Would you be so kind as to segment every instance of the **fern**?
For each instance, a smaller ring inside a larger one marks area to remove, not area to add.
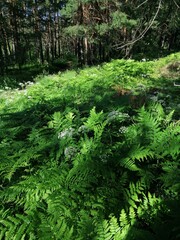
[[[149,218],[145,218],[150,222],[154,220],[153,219],[156,215],[159,208],[159,199],[149,193],[148,192],[148,196],[144,196],[142,200],[138,199],[138,206],[135,200],[133,205],[130,201],[130,206],[128,212],[126,212],[123,208],[121,211],[119,221],[116,217],[112,216],[110,216],[110,220],[105,220],[97,225],[97,238],[94,239],[136,239],[136,238],[141,236],[140,240],[141,239],[150,239],[153,237],[155,237],[152,233],[139,228],[140,222],[143,218],[144,221],[144,215],[145,217],[148,212],[149,216]]]
[[[43,239],[47,240],[54,239],[59,240],[63,239],[65,240],[74,239],[72,238],[73,234],[73,227],[69,228],[66,223],[62,217],[59,217],[59,219],[54,219],[51,217],[47,217],[47,215],[43,216],[45,215],[40,214],[40,217],[41,223],[38,230],[38,239]]]
[[[1,239],[5,238],[6,239],[16,239],[16,240],[28,238],[29,239],[36,239],[35,235],[33,233],[33,225],[30,216],[17,214],[14,216],[9,215],[8,213],[8,211],[4,217],[4,213],[2,217],[2,213],[1,211],[0,229],[2,230],[1,235]]]
[[[112,235],[109,230],[110,230],[109,222],[107,220],[103,220],[102,223],[99,224],[96,231],[97,231],[97,237],[94,239],[104,240],[108,240],[112,239]]]
[[[54,75],[39,79],[39,83],[27,88],[27,95],[22,96],[24,91],[11,102],[7,99],[3,100],[0,109],[0,156],[1,160],[0,169],[0,199],[2,206],[0,221],[0,239],[6,240],[13,239],[47,239],[98,240],[173,239],[179,239],[179,217],[178,217],[180,185],[179,159],[180,133],[179,121],[173,120],[179,113],[165,109],[158,103],[135,110],[123,105],[129,96],[119,96],[114,99],[114,85],[120,89],[134,90],[139,93],[143,90],[143,95],[156,81],[152,78],[144,79],[142,73],[152,74],[153,63],[140,63],[133,61],[117,60],[100,67],[95,67],[88,70],[84,69],[79,73],[71,72],[58,76]],[[138,88],[139,82],[149,85]]]
[[[130,190],[126,189],[125,189],[124,193],[125,195],[126,201],[130,203],[129,204],[134,208],[137,208],[136,204],[141,201],[139,199],[139,194],[140,196],[143,192],[145,183],[144,185],[144,183],[139,181],[140,182],[135,183],[137,184],[131,183],[130,182],[129,189]]]

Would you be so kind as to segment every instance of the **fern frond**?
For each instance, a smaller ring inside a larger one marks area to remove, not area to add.
[[[140,145],[136,145],[135,147],[130,150],[129,157],[133,160],[137,160],[141,162],[147,160],[149,158],[153,158],[154,154],[151,149],[142,147]]]
[[[120,220],[120,226],[123,227],[130,225],[129,224],[128,216],[124,209],[122,209],[120,215],[119,222]]]
[[[92,130],[94,129],[94,125],[95,126],[100,123],[101,123],[104,117],[103,116],[103,111],[99,112],[101,113],[96,113],[96,111],[95,107],[90,110],[90,115],[87,120],[86,122],[86,126],[90,129]]]
[[[62,129],[63,127],[64,129],[69,127],[72,126],[72,123],[75,116],[74,115],[72,112],[70,112],[64,116],[63,114],[59,112],[55,112],[52,117],[52,119],[49,123],[49,127],[52,128],[56,129],[56,131],[58,131]]]
[[[110,228],[109,223],[107,220],[103,220],[102,223],[99,223],[96,230],[97,234],[97,237],[96,235],[95,240],[110,240],[112,239],[112,235],[109,231]]]
[[[131,171],[138,171],[141,169],[139,168],[138,167],[135,162],[135,160],[128,157],[125,158],[119,160],[121,161],[119,161],[121,166],[122,166]]]
[[[73,239],[73,227],[68,227],[67,223],[65,222],[64,218],[60,217],[58,218],[60,219],[53,219],[52,217],[48,217],[41,214],[40,213],[40,217],[41,223],[38,230],[38,239],[45,240],[55,239],[58,240],[66,240]]]
[[[33,233],[34,227],[31,221],[30,216],[18,214],[14,215],[16,216],[7,215],[1,218],[0,223],[0,229],[3,228],[3,230],[1,234],[2,239],[9,240],[14,239],[18,240],[27,238],[32,240],[35,239],[35,235]]]

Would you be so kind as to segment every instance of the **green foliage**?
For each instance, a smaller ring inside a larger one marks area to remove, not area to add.
[[[1,160],[0,169],[1,188],[0,193],[1,208],[0,213],[0,239],[59,239],[86,240],[155,239],[178,239],[180,231],[179,226],[179,199],[180,187],[179,183],[180,175],[179,169],[180,137],[180,128],[175,97],[174,109],[168,109],[167,105],[163,107],[159,100],[155,102],[149,97],[157,83],[163,87],[161,80],[153,71],[158,64],[153,62],[140,62],[120,60],[115,60],[105,65],[82,70],[78,73],[74,71],[36,78],[36,83],[21,90],[3,92],[0,104],[0,156]],[[132,103],[133,98],[138,100],[139,96],[146,96],[146,102],[139,109]],[[168,79],[165,84],[171,87],[172,82]],[[159,91],[163,89],[159,88],[153,91]],[[173,96],[174,92],[169,91]],[[140,82],[143,86],[139,87]]]
[[[123,209],[121,210],[119,219],[118,219],[114,216],[110,216],[110,220],[105,220],[101,223],[98,224],[97,229],[97,237],[94,239],[105,239],[103,240],[110,239],[108,240],[115,239],[115,240],[122,239],[155,239],[155,235],[148,231],[143,229],[141,229],[140,224],[142,220],[145,224],[149,224],[153,219],[156,215],[156,214],[159,209],[159,199],[149,193],[148,192],[148,196],[143,195],[143,199],[139,198],[138,201],[140,204],[138,207],[135,203],[135,201],[131,202],[130,206],[127,212]]]

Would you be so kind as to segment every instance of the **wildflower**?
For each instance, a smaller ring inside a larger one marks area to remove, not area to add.
[[[127,132],[127,130],[128,128],[124,126],[123,126],[119,128],[119,133],[125,134],[123,133]]]
[[[58,134],[58,139],[64,139],[70,137],[72,137],[74,132],[74,129],[72,128],[68,128],[70,129],[66,129]]]
[[[118,111],[113,111],[109,113],[107,117],[109,122],[111,122],[111,121],[120,119],[123,120],[129,118],[129,114],[120,112]]]
[[[141,74],[142,77],[147,78],[149,76],[146,74]]]
[[[108,116],[109,117],[116,116],[120,113],[117,111],[113,111],[109,113]]]
[[[146,62],[147,60],[148,59],[144,58],[140,60],[143,62]]]
[[[22,88],[26,85],[23,83],[19,83],[19,87],[20,85]]]
[[[78,132],[81,133],[87,133],[89,130],[87,126],[83,125],[79,127]]]
[[[33,85],[34,83],[30,81],[29,81],[25,84],[28,85]]]
[[[72,159],[75,155],[77,151],[77,149],[75,147],[71,146],[67,147],[66,147],[64,151],[64,154],[67,159]]]
[[[154,102],[158,101],[158,97],[153,95],[152,97],[151,95],[149,99],[153,101]]]

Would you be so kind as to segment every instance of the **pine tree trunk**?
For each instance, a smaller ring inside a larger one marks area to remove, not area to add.
[[[40,59],[41,63],[44,63],[43,45],[42,40],[42,35],[40,29],[40,22],[38,10],[38,4],[37,0],[35,0],[34,14],[35,18],[35,34],[37,39],[38,45],[37,51],[39,56],[40,56]]]
[[[0,75],[4,75],[4,56],[3,55],[2,46],[0,46]]]

